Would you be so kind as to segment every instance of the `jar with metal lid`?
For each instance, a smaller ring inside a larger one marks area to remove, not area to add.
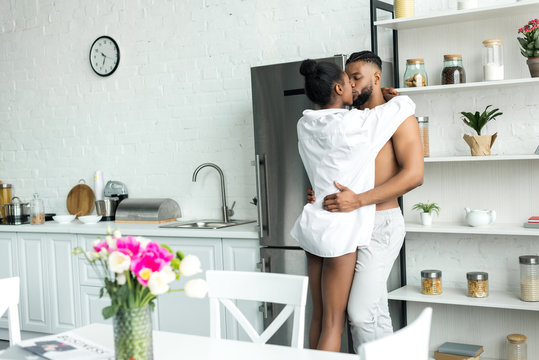
[[[490,39],[482,42],[484,46],[483,51],[483,67],[484,81],[503,80],[504,78],[504,69],[503,54],[502,39]]]
[[[466,82],[466,77],[465,72],[462,61],[462,55],[444,55],[443,70],[442,68],[441,81],[442,85],[449,84],[457,84]]]
[[[468,286],[468,296],[471,297],[480,298],[487,297],[489,293],[488,284],[488,273],[484,272],[469,272],[466,274]]]
[[[423,117],[419,116],[417,117],[416,117],[418,122],[421,139],[423,147],[423,153],[424,157],[429,157],[430,152],[429,149],[429,128],[428,117],[423,116]]]
[[[10,184],[2,184],[4,183],[0,184],[0,217],[3,224],[7,224],[8,223],[7,219],[8,213],[6,207],[3,205],[9,204],[11,203],[12,195],[11,196],[11,191],[12,185]]]
[[[414,16],[414,0],[395,0],[394,5],[394,12],[395,18],[411,17]]]
[[[427,73],[425,68],[424,59],[419,58],[417,59],[407,59],[407,63],[405,72],[404,77],[404,87],[420,87],[427,86],[428,82]]]
[[[539,256],[535,255],[525,255],[519,256],[520,270],[520,280],[521,296],[521,300],[526,301],[539,301]]]
[[[421,273],[422,293],[428,295],[437,295],[442,293],[442,281],[441,283],[442,272],[439,270],[422,270]]]
[[[506,337],[508,341],[506,345],[506,360],[527,360],[527,346],[526,342],[527,336],[520,334],[511,334]]]
[[[33,198],[30,202],[30,217],[31,215],[30,223],[33,224],[43,224],[45,221],[45,216],[43,200],[38,197],[40,196],[36,193],[33,193]]]

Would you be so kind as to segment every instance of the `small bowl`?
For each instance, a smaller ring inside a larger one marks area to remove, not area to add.
[[[75,219],[75,215],[55,215],[54,217],[53,215],[53,220],[61,224],[66,224],[70,223]]]
[[[78,219],[85,224],[95,224],[101,220],[102,216],[93,215],[90,215],[86,216],[79,216]]]

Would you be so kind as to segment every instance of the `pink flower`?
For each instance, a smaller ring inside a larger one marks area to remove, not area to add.
[[[146,286],[150,277],[153,272],[160,271],[166,266],[170,264],[170,260],[175,256],[167,250],[161,247],[155,241],[151,241],[146,247],[145,249],[132,259],[131,266],[131,271],[136,275],[138,280],[141,285]]]
[[[109,248],[108,245],[106,241],[99,241],[95,243],[93,247],[94,251],[96,251],[98,254],[103,248],[106,249],[108,252]]]
[[[129,237],[122,238],[118,238],[116,241],[116,246],[118,251],[132,258],[138,256],[140,249],[140,244],[138,240],[136,240],[136,238],[132,236],[127,236]]]

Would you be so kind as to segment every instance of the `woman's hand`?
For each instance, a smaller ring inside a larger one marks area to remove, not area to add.
[[[386,101],[388,101],[395,97],[399,95],[399,93],[393,88],[392,88],[385,87],[381,89],[383,96]]]
[[[315,202],[316,198],[314,192],[315,191],[311,188],[307,188],[307,190],[306,203],[311,204]]]
[[[361,206],[358,200],[357,194],[356,194],[351,190],[335,181],[334,182],[335,185],[341,192],[328,195],[324,198],[323,207],[326,210],[332,212],[349,212],[355,210]]]

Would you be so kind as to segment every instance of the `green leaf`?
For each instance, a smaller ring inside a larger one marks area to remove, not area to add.
[[[104,319],[108,319],[116,315],[120,307],[119,305],[111,305],[102,309],[102,314],[104,318]]]
[[[167,249],[171,254],[174,254],[174,251],[167,245],[163,244],[159,245],[163,248]]]
[[[539,47],[539,38],[537,38],[534,43],[535,50],[536,49],[538,49]]]
[[[535,50],[533,54],[534,57],[539,57],[539,49],[537,50]]]
[[[181,261],[177,258],[173,258],[171,261],[171,265],[172,269],[177,270],[179,270],[179,268]]]
[[[526,56],[529,57],[533,57],[534,51],[529,49],[527,49],[526,52]]]
[[[182,253],[184,252],[178,251],[176,252],[176,256],[180,261],[184,259],[185,255]]]
[[[99,298],[102,298],[104,296],[105,288],[101,288],[99,292]]]
[[[520,38],[521,37],[517,38],[517,39],[522,47],[525,49],[526,49],[528,42],[525,38]]]

